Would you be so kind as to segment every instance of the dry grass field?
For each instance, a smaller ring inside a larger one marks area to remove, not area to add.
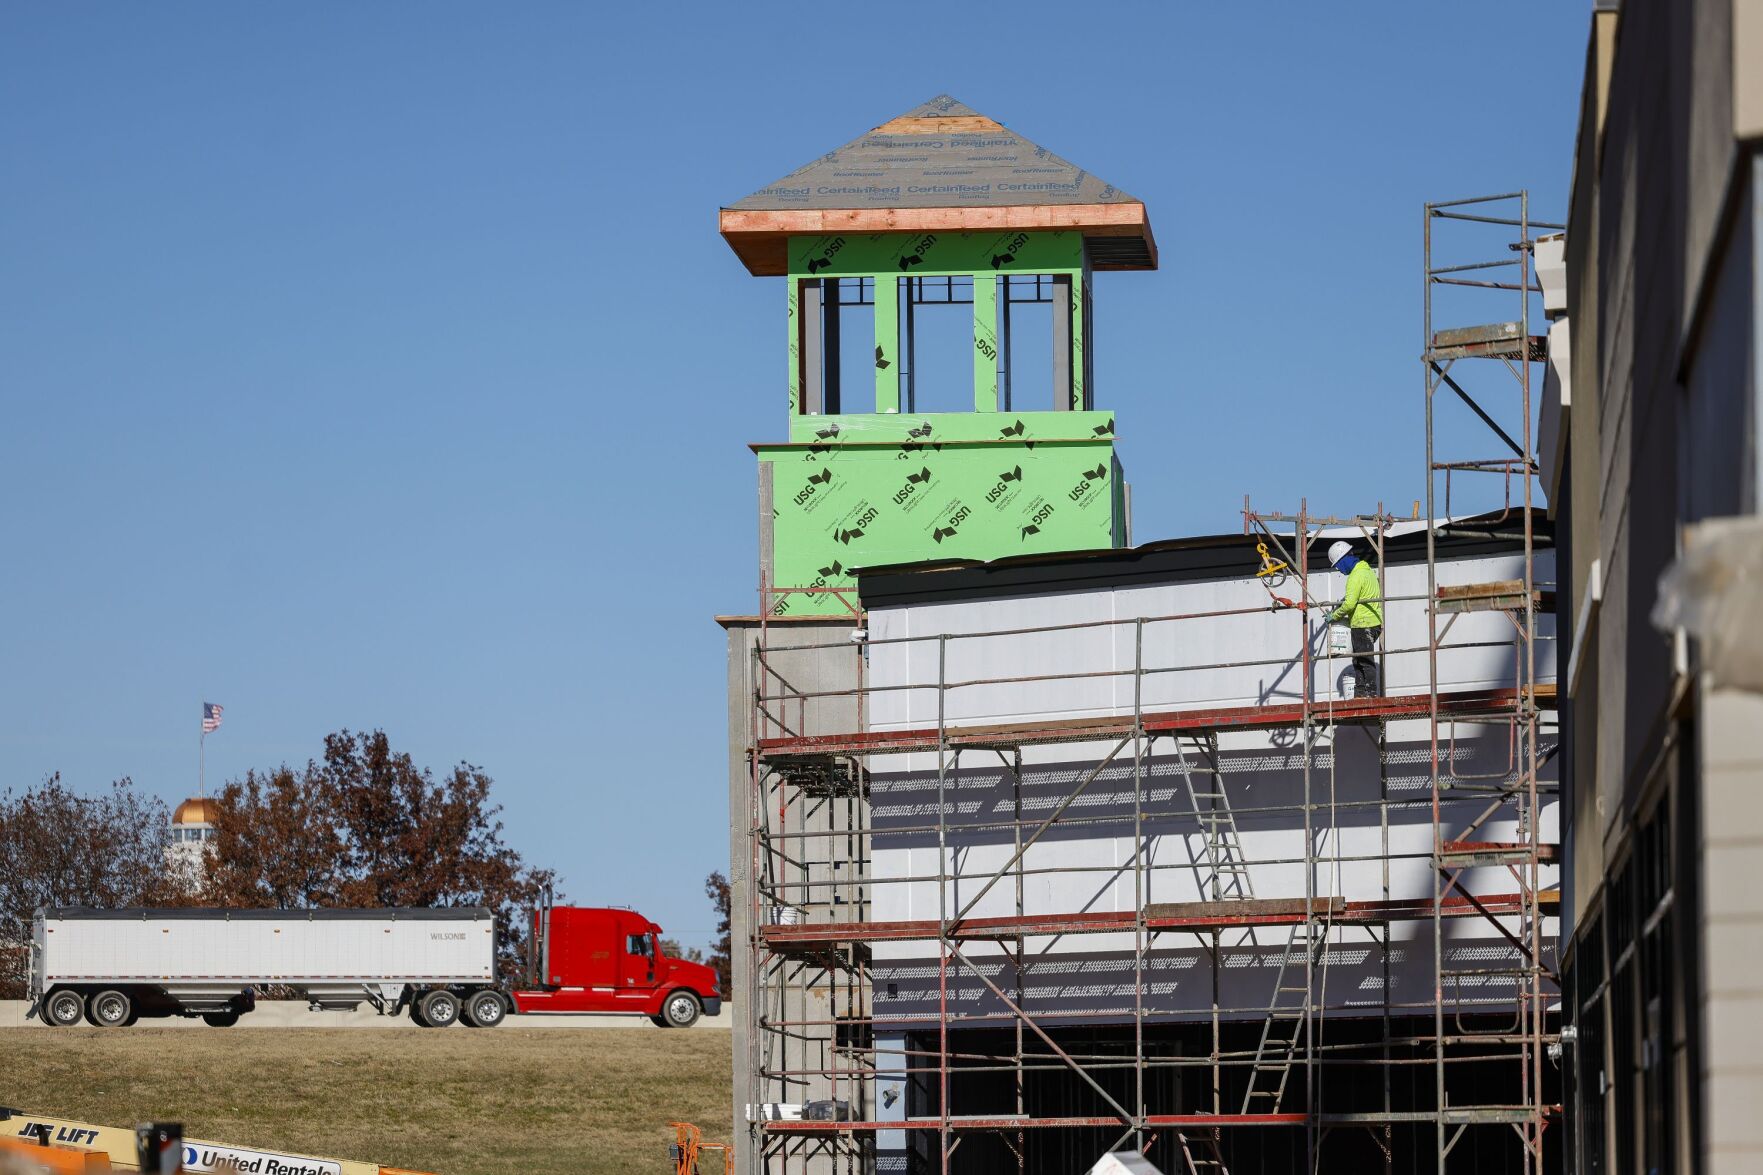
[[[668,1171],[669,1121],[695,1121],[710,1141],[729,1141],[731,1036],[724,1031],[664,1031],[643,1027],[578,1030],[526,1030],[505,1026],[489,1031],[273,1029],[175,1030],[136,1027],[119,1031],[31,1027],[0,1030],[0,1104],[60,1117],[126,1127],[147,1119],[182,1121],[188,1135],[218,1142],[369,1161],[449,1175]]]

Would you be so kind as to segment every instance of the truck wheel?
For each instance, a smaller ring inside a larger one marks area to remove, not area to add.
[[[507,1009],[502,997],[498,992],[485,990],[477,992],[470,996],[465,1005],[462,1020],[469,1027],[494,1027],[501,1023],[506,1015]]]
[[[699,1018],[701,1007],[696,997],[687,991],[676,991],[668,996],[663,1006],[662,1015],[670,1027],[684,1028],[692,1025]]]
[[[432,1026],[423,1018],[420,998],[413,998],[408,1007],[408,1013],[410,1018],[415,1025],[426,1028]]]
[[[420,1002],[420,1006],[425,1026],[443,1028],[451,1025],[459,1018],[460,1008],[459,1000],[450,992],[443,989],[437,989],[426,994]]]
[[[78,1024],[84,1015],[84,1001],[78,992],[66,989],[58,989],[50,994],[41,1004],[40,1017],[45,1024],[60,1027],[72,1026]]]
[[[125,1027],[129,1022],[134,1009],[129,995],[119,990],[109,989],[97,993],[90,998],[87,1005],[87,1019],[96,1026],[107,1028]]]
[[[210,1026],[220,1028],[230,1027],[236,1025],[240,1018],[240,1014],[236,1012],[209,1012],[201,1014],[203,1021]]]

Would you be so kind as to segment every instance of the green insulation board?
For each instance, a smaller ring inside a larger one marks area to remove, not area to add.
[[[802,277],[867,276],[886,274],[917,276],[1005,272],[1029,273],[1080,272],[1083,266],[1083,235],[1077,232],[1004,230],[963,233],[885,233],[792,237],[788,245],[788,263],[791,274]]]
[[[1125,495],[1114,447],[1114,422],[1111,412],[1040,412],[804,416],[791,419],[791,443],[755,447],[771,484],[770,541],[773,589],[852,587],[859,568],[942,559],[991,560],[1019,554],[1110,548],[1125,542]],[[834,595],[784,591],[772,598],[772,612],[780,616],[842,615],[849,609]]]

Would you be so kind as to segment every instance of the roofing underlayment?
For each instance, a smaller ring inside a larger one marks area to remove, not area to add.
[[[766,275],[784,274],[784,241],[788,236],[840,232],[982,231],[1000,228],[1083,230],[1096,269],[1155,269],[1156,249],[1143,203],[1100,177],[1056,155],[947,95],[941,95],[891,120],[721,210],[721,231],[752,273]]]

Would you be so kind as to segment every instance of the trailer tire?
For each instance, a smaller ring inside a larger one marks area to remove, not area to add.
[[[461,1020],[467,1027],[494,1027],[500,1024],[507,1015],[507,1006],[501,994],[490,990],[481,990],[469,996],[465,1003]]]
[[[460,1001],[453,993],[444,989],[436,989],[423,996],[420,1005],[425,1026],[442,1028],[452,1025],[460,1018]]]
[[[51,992],[41,1003],[39,1016],[44,1024],[56,1027],[66,1027],[77,1025],[84,1016],[85,1004],[83,997],[76,991],[63,988]]]
[[[701,1006],[696,996],[686,990],[678,990],[669,994],[664,1001],[661,1015],[665,1020],[668,1027],[683,1028],[690,1027],[698,1019],[701,1012]]]
[[[408,1006],[409,1017],[416,1026],[426,1028],[431,1026],[424,1018],[421,1011],[421,997],[413,997]]]
[[[90,1023],[100,1028],[116,1028],[125,1027],[129,1024],[134,1013],[133,999],[126,993],[117,989],[105,989],[94,994],[87,1000],[87,1018]]]
[[[236,1025],[240,1018],[240,1014],[234,1010],[226,1012],[213,1012],[203,1013],[201,1017],[205,1024],[218,1028],[224,1028]]]

